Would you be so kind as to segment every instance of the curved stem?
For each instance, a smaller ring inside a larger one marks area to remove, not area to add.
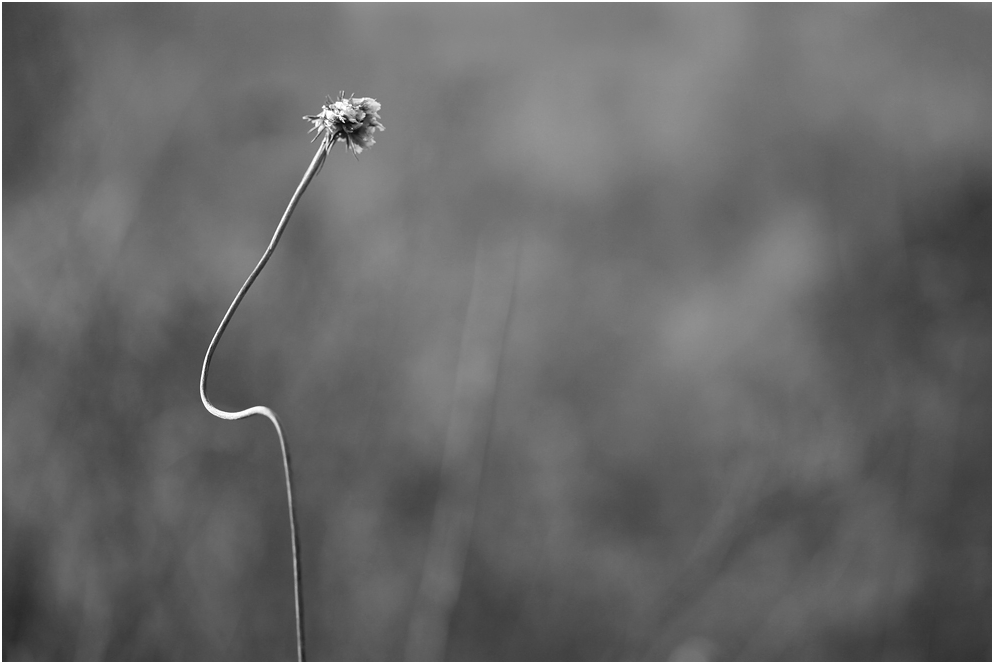
[[[214,406],[206,395],[206,383],[211,360],[221,337],[236,310],[251,286],[270,258],[296,206],[310,182],[322,167],[330,147],[324,139],[290,201],[264,254],[236,295],[220,323],[209,345],[204,361],[200,381],[200,395],[205,408],[216,417],[232,421],[259,415],[268,418],[275,427],[281,449],[284,467],[290,523],[293,559],[297,652],[299,661],[305,661],[304,621],[298,529],[294,500],[290,457],[283,428],[279,419],[274,411],[264,406],[256,406],[238,411],[225,411]]]

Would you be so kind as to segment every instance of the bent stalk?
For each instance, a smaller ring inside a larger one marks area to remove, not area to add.
[[[302,592],[299,537],[294,497],[290,455],[286,442],[286,438],[281,422],[274,411],[264,406],[256,406],[238,411],[226,411],[213,406],[206,393],[207,377],[212,357],[222,335],[239,305],[273,253],[297,204],[311,181],[320,170],[334,142],[329,145],[327,136],[319,148],[292,197],[265,252],[238,292],[221,321],[209,345],[204,361],[200,381],[200,395],[205,408],[216,417],[231,421],[244,419],[254,415],[266,417],[274,425],[279,441],[283,460],[290,524],[293,560],[296,627],[296,638],[298,661],[305,662],[304,611]]]

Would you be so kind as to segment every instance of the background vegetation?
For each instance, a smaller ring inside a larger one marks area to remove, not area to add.
[[[444,654],[451,659],[991,659],[991,5],[785,6],[3,5],[3,655],[4,659],[288,659],[294,654],[291,567],[278,444],[265,421],[221,422],[202,409],[196,389],[203,354],[220,317],[265,246],[314,149],[301,118],[339,90],[379,98],[386,130],[359,164],[337,149],[299,207],[279,249],[230,326],[212,366],[211,393],[220,407],[273,406],[287,424],[297,470],[309,646],[314,659],[402,658],[437,498],[476,266],[495,264],[515,282],[473,528]]]

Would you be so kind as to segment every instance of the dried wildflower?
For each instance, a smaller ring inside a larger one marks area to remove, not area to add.
[[[314,140],[323,136],[327,144],[328,152],[338,140],[346,142],[348,148],[356,155],[375,143],[373,132],[378,129],[382,131],[385,127],[381,124],[378,112],[382,106],[374,99],[367,97],[346,99],[342,90],[337,100],[333,101],[329,95],[319,114],[304,116],[304,119],[313,123],[312,131],[318,132]]]

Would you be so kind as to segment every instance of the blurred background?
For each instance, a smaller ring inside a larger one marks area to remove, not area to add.
[[[295,462],[309,653],[313,659],[600,660],[991,659],[991,5],[728,6],[636,5],[3,5],[3,659],[273,660],[295,658],[292,571],[281,462],[274,430],[261,418],[224,423],[205,412],[196,389],[204,353],[221,317],[262,252],[314,152],[303,119],[339,90],[379,99],[385,130],[358,163],[339,146],[304,196],[275,254],[234,318],[213,361],[209,392],[220,407],[271,406],[285,421]]]

